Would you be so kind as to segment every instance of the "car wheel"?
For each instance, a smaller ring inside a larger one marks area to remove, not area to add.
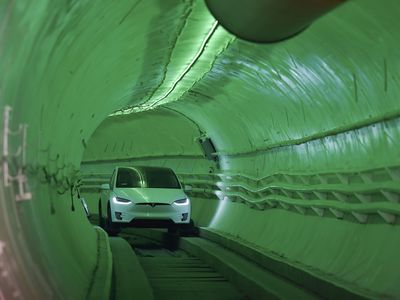
[[[194,222],[191,218],[190,221],[188,224],[181,224],[179,230],[181,235],[188,236],[198,236],[199,234],[199,229],[194,224]]]
[[[104,228],[105,224],[104,223],[104,219],[102,215],[102,208],[101,199],[99,199],[98,206],[98,225],[102,228]]]
[[[166,231],[170,234],[176,234],[178,231],[178,226],[175,224],[171,225],[169,225],[167,229],[169,231]]]
[[[111,235],[114,236],[114,235],[118,235],[120,231],[120,226],[119,224],[112,221],[110,204],[108,202],[107,207],[107,213],[106,226],[106,230],[110,236]]]

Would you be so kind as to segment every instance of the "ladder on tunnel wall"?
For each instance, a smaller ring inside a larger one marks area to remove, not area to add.
[[[12,187],[13,182],[17,182],[18,190],[15,197],[15,201],[24,201],[32,199],[32,195],[30,191],[29,193],[28,179],[25,173],[26,161],[26,150],[27,124],[21,123],[16,131],[10,130],[10,123],[12,108],[9,106],[5,106],[3,114],[3,153],[2,161],[3,181],[4,187]],[[11,153],[10,149],[10,136],[17,136],[20,135],[20,144],[15,153]],[[10,166],[11,164],[15,165],[17,172],[14,176],[10,174]]]

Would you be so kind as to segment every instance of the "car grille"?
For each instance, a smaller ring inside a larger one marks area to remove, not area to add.
[[[162,206],[171,205],[167,203],[136,203],[136,205],[142,205],[147,206],[145,205],[154,207],[157,206]]]

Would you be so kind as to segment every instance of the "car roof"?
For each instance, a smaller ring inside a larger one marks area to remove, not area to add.
[[[138,170],[140,172],[144,172],[148,170],[168,170],[173,172],[174,171],[170,168],[166,167],[162,167],[146,166],[119,166],[118,169],[121,168],[130,168]]]

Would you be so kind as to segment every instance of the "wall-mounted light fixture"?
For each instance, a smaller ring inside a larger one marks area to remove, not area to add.
[[[212,141],[209,137],[203,136],[198,139],[198,141],[206,158],[209,160],[212,160],[216,162],[218,161],[218,155],[215,153],[217,152],[214,145]]]

